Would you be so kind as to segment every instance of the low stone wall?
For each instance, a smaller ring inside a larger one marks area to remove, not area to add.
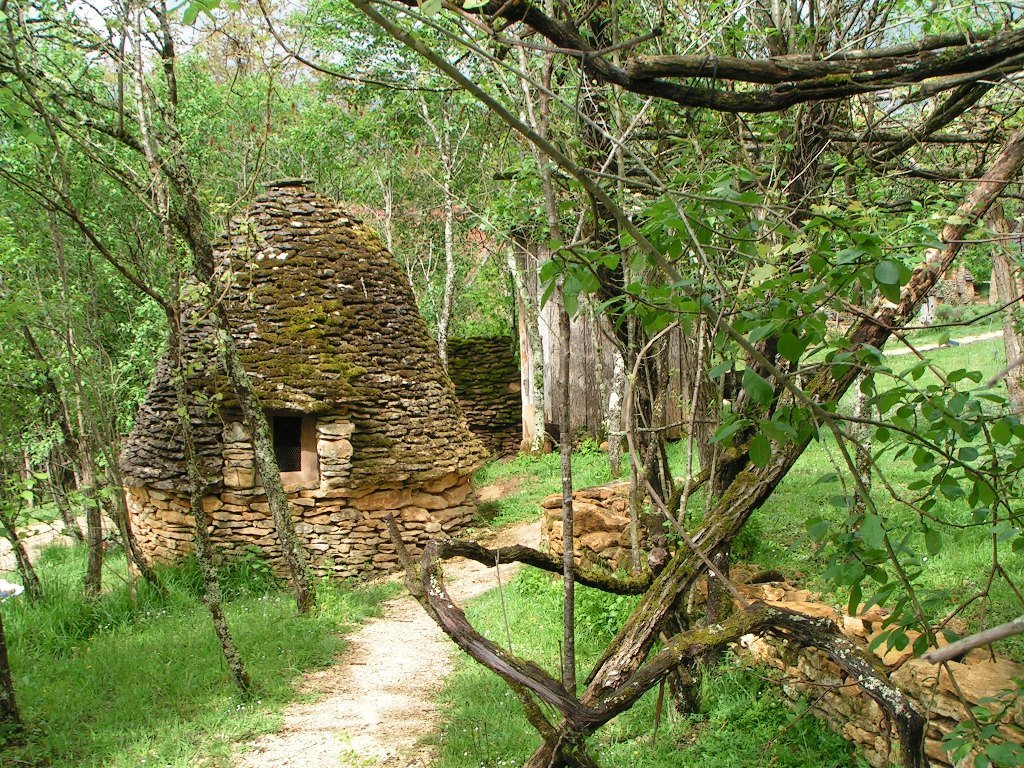
[[[628,483],[617,483],[610,485],[578,490],[574,492],[574,548],[576,561],[582,564],[607,567],[614,571],[620,568],[628,569],[631,562],[629,538]],[[542,500],[541,548],[553,553],[561,553],[563,522],[561,494],[553,494]]]
[[[490,451],[505,455],[518,452],[522,437],[520,372],[512,337],[476,337],[448,342],[448,373],[455,386],[457,398],[471,430]]]
[[[808,700],[812,711],[827,722],[833,730],[862,747],[867,760],[877,768],[896,763],[897,736],[889,727],[880,708],[828,658],[814,649],[799,649],[780,640],[746,636],[735,650],[784,673],[783,692],[790,701]],[[953,766],[950,756],[942,747],[941,738],[969,716],[964,706],[995,706],[985,701],[1010,685],[1013,678],[1024,678],[1024,666],[977,649],[947,665],[948,672],[913,656],[912,645],[917,636],[908,632],[909,644],[902,652],[882,645],[875,653],[889,672],[890,679],[910,697],[928,720],[926,750],[933,766]],[[574,494],[575,544],[577,562],[600,564],[614,569],[629,566],[628,483],[577,490]],[[881,630],[888,613],[879,608],[852,617],[822,602],[815,594],[785,582],[740,585],[739,590],[747,600],[757,600],[834,621],[845,635],[866,648]],[[542,547],[555,554],[561,553],[562,525],[561,496],[555,493],[542,501]],[[1024,731],[1003,727],[1000,738],[1024,744]],[[1019,706],[1013,718],[1018,729],[1024,729],[1024,715]],[[739,567],[733,575],[741,582]]]
[[[862,746],[866,759],[877,768],[896,763],[898,738],[885,720],[882,710],[833,662],[815,650],[790,647],[785,641],[747,636],[736,650],[784,673],[783,694],[792,701],[808,700],[812,712],[826,721],[835,732]],[[915,702],[920,712],[928,719],[925,750],[933,766],[954,766],[949,754],[942,748],[942,737],[968,718],[967,707],[985,706],[995,710],[986,700],[1011,685],[1012,678],[1024,677],[1024,666],[977,649],[946,665],[945,670],[914,656],[912,646],[917,636],[908,632],[910,643],[904,650],[888,649],[884,643],[875,652],[889,672],[890,680]],[[814,594],[785,583],[742,585],[740,591],[744,596],[834,621],[846,636],[866,647],[881,630],[887,613],[877,608],[857,616],[850,616],[822,603]],[[1002,726],[998,738],[1024,744],[1024,731]],[[1018,706],[1014,720],[1018,729],[1024,728],[1024,715]],[[974,765],[969,757],[964,765]]]
[[[367,572],[392,570],[398,567],[398,558],[383,520],[393,514],[410,550],[417,553],[425,540],[442,532],[453,535],[471,523],[476,511],[470,477],[452,473],[415,485],[348,488],[348,484],[352,426],[340,418],[317,420],[318,475],[314,480],[285,483],[296,532],[306,550],[312,570],[319,576],[353,577]],[[216,548],[224,556],[238,555],[256,546],[280,576],[286,572],[266,498],[253,465],[252,447],[240,422],[229,422],[224,429],[225,442],[222,490],[204,499],[204,508],[210,519],[210,534]],[[129,508],[142,551],[155,562],[172,562],[193,551],[194,520],[187,497],[180,490],[132,487],[127,489]]]

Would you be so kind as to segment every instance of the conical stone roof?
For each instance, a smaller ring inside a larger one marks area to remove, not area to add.
[[[469,431],[405,275],[372,229],[296,180],[273,183],[245,214],[234,219],[216,251],[231,332],[261,402],[266,410],[322,415],[344,415],[354,424],[351,487],[425,481],[451,473],[468,474],[484,458],[485,450]],[[128,485],[183,489],[186,485],[183,451],[166,356],[160,364],[120,461]],[[206,396],[192,411],[204,472],[214,478],[220,474],[224,411],[233,409],[234,397],[219,371],[208,319],[188,323],[184,335],[188,358],[194,361],[188,388]]]

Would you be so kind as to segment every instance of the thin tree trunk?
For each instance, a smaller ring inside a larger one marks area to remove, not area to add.
[[[853,431],[857,441],[854,447],[854,462],[859,481],[855,490],[855,504],[853,514],[863,514],[868,508],[869,500],[865,495],[870,493],[872,481],[871,426],[864,424],[860,424],[853,427]],[[872,408],[869,395],[861,390],[860,385],[864,378],[860,378],[855,384],[854,417],[861,419],[870,419],[872,415]]]
[[[178,94],[176,76],[176,53],[166,6],[161,6],[159,15],[161,44],[159,51],[167,88],[167,99],[162,106],[161,125],[166,140],[163,157],[152,130],[143,64],[141,20],[137,21],[136,90],[141,141],[166,227],[170,222],[170,198],[164,182],[165,176],[178,194],[181,206],[175,213],[176,222],[193,255],[193,274],[211,297],[221,295],[221,287],[215,271],[213,246],[206,229],[204,211],[191,170],[183,160],[186,155],[176,121]],[[256,468],[259,473],[300,613],[308,613],[315,603],[315,595],[305,556],[294,530],[291,513],[281,481],[267,419],[241,361],[223,304],[218,302],[211,309],[211,316],[215,322],[219,351],[226,375],[236,395],[252,440]],[[168,162],[164,156],[177,159]]]
[[[290,508],[282,483],[266,415],[258,401],[248,376],[243,367],[233,339],[225,328],[220,333],[222,359],[242,410],[244,419],[252,436],[255,463],[268,503],[295,596],[297,609],[302,614],[308,613],[315,604],[315,593],[304,551],[295,532]],[[220,322],[226,322],[220,312]]]
[[[0,517],[0,523],[3,527],[5,536],[10,544],[16,560],[17,567],[27,594],[32,601],[36,602],[42,599],[43,595],[42,585],[35,571],[23,542],[17,530],[16,521],[11,519],[5,514]]]
[[[608,395],[606,432],[608,443],[608,459],[612,477],[619,477],[621,473],[622,442],[624,438],[624,433],[622,429],[622,403],[626,384],[625,363],[622,354],[616,350],[614,360],[614,367],[610,390]]]
[[[560,447],[562,478],[562,504],[563,522],[562,533],[563,555],[563,652],[562,681],[565,688],[572,694],[576,694],[574,600],[575,591],[574,568],[574,523],[573,490],[571,459],[572,451],[570,394],[571,388],[569,378],[571,352],[570,347],[570,320],[564,301],[560,301],[558,309],[560,345],[559,368],[559,378],[562,388],[559,419],[560,425]]]
[[[108,487],[113,511],[111,516],[117,526],[125,546],[126,556],[130,569],[134,569],[155,589],[162,591],[163,587],[155,571],[149,563],[139,545],[132,526],[125,494],[123,480],[117,459],[110,450],[105,450],[109,480]]]
[[[447,369],[448,362],[447,353],[449,335],[453,309],[456,284],[456,266],[454,250],[454,202],[451,190],[451,178],[446,168],[443,191],[444,195],[444,237],[445,271],[441,310],[438,317],[437,332],[436,336],[439,354],[443,366]]]
[[[1024,282],[1020,276],[1019,260],[1024,253],[1024,242],[1019,231],[1013,232],[1006,219],[1002,204],[994,205],[987,216],[989,224],[995,234],[1001,236],[1000,243],[992,257],[992,290],[997,292],[999,303],[1013,302],[1002,315],[1003,338],[1008,369],[1005,381],[1012,411],[1017,414],[1024,414],[1024,367],[1020,366],[1024,358],[1024,338],[1015,330],[1024,310]]]
[[[180,317],[179,312],[177,317],[172,319],[173,330],[172,335],[173,365],[171,374],[178,405],[179,420],[189,482],[189,500],[195,522],[194,533],[197,560],[203,579],[203,602],[210,614],[214,630],[219,642],[223,657],[236,686],[243,697],[251,693],[251,682],[224,613],[222,592],[214,563],[209,531],[209,523],[203,503],[209,484],[202,474],[196,454],[189,401],[183,381]]]
[[[525,277],[526,271],[530,266],[529,246],[525,240],[519,240],[514,251],[509,254],[507,265],[516,290],[519,318],[520,354],[523,438],[519,449],[525,453],[535,454],[541,451],[544,441],[544,417],[545,407],[544,384],[544,358],[543,345],[539,327],[540,315],[535,298],[528,289]],[[516,252],[521,253],[522,259],[517,258]]]
[[[0,725],[4,726],[9,732],[21,733],[23,726],[16,704],[13,680],[9,662],[7,646],[2,617],[2,612],[0,612]]]
[[[79,460],[79,489],[83,498],[86,515],[86,540],[88,551],[86,572],[83,579],[84,590],[87,595],[98,596],[102,588],[103,540],[102,511],[97,495],[98,472],[96,467],[92,432],[87,422],[86,411],[89,407],[88,399],[84,388],[83,375],[78,363],[73,330],[69,318],[64,317],[63,342],[66,348],[68,365],[73,383],[77,405],[77,431],[76,448]],[[70,291],[63,237],[55,212],[48,210],[48,222],[64,295],[70,297]],[[61,183],[67,184],[66,177]]]
[[[83,582],[85,593],[91,596],[98,596],[102,590],[103,540],[102,509],[96,494],[96,481],[95,470],[91,458],[87,458],[82,467],[82,493],[86,514],[87,567]]]
[[[66,533],[80,543],[84,543],[85,538],[76,518],[70,502],[66,488],[70,482],[67,475],[71,474],[64,466],[59,463],[55,450],[51,450],[48,460],[48,483],[50,494],[57,508],[65,527]]]

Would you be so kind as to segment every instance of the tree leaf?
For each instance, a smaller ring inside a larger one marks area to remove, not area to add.
[[[899,266],[896,262],[887,259],[879,262],[875,267],[874,272],[874,276],[876,283],[880,286],[899,286],[900,278],[900,271]]]
[[[715,366],[707,371],[707,377],[711,379],[716,379],[723,376],[734,367],[734,361],[728,360]]]
[[[789,332],[785,332],[779,335],[777,343],[777,348],[780,354],[792,363],[797,363],[809,344],[809,336],[802,339]]]
[[[881,519],[878,515],[871,513],[865,513],[864,518],[859,528],[858,533],[862,541],[869,547],[873,549],[881,549],[884,544],[885,531]]]
[[[442,9],[442,0],[423,0],[420,3],[420,9],[426,16],[431,17],[437,14]]]
[[[749,449],[749,454],[751,462],[757,467],[762,468],[766,466],[770,460],[772,453],[770,441],[763,434],[758,434],[752,439]]]
[[[722,425],[715,433],[709,441],[712,444],[720,442],[727,441],[747,423],[742,419],[738,419],[730,423]]]
[[[763,406],[769,405],[773,396],[773,389],[766,379],[762,377],[750,368],[746,368],[743,373],[742,382],[743,389],[747,392],[748,396],[755,402]]]

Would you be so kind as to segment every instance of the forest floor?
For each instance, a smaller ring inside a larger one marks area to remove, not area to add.
[[[411,596],[407,594],[384,603],[382,614],[346,637],[347,648],[334,666],[305,675],[298,688],[307,698],[285,709],[281,729],[242,746],[236,753],[235,768],[369,768],[381,765],[390,768],[424,768],[432,763],[434,748],[422,743],[423,738],[437,731],[439,722],[436,696],[452,667],[458,650]],[[498,586],[495,569],[458,558],[445,565],[446,586],[455,601],[461,603]],[[481,541],[488,546],[539,545],[539,522],[533,520],[493,532]],[[516,572],[515,565],[500,569],[502,584]]]

